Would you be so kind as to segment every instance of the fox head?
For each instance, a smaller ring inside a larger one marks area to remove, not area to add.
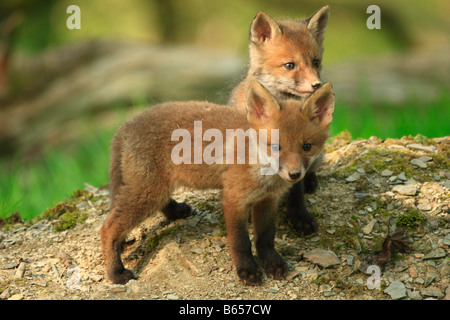
[[[276,21],[262,11],[258,12],[252,23],[249,36],[250,46],[250,66],[249,71],[253,78],[262,84],[277,98],[301,97],[306,98],[321,86],[320,74],[322,66],[324,32],[327,24],[329,13],[329,7],[325,6],[309,18],[299,22],[287,21]]]
[[[311,165],[321,154],[325,142],[329,135],[329,126],[333,118],[334,106],[334,92],[331,84],[327,83],[315,91],[310,97],[303,101],[294,99],[280,100],[279,104],[268,90],[258,82],[252,81],[248,89],[246,106],[247,118],[251,128],[256,130],[263,129],[268,129],[267,148],[271,155],[278,157],[278,167],[277,174],[286,181],[293,183],[303,179]],[[278,143],[274,144],[270,135],[271,129],[278,129]]]

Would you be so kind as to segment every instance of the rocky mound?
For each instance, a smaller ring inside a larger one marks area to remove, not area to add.
[[[175,198],[186,201],[195,208],[194,214],[187,219],[168,223],[162,215],[152,217],[131,233],[126,242],[123,255],[125,265],[139,275],[139,279],[130,281],[127,285],[113,285],[105,278],[101,252],[99,230],[108,212],[108,189],[89,186],[84,190],[78,190],[71,199],[60,202],[31,222],[4,225],[0,232],[0,299],[295,299],[450,299],[450,262],[449,258],[450,236],[449,214],[450,184],[450,136],[432,139],[406,137],[398,140],[388,139],[383,141],[374,137],[367,140],[351,140],[345,133],[333,138],[327,148],[327,159],[319,174],[319,189],[313,194],[307,196],[307,206],[317,219],[320,231],[306,238],[298,236],[285,219],[284,208],[280,206],[276,245],[289,264],[290,272],[286,280],[264,279],[261,286],[246,286],[237,278],[229,253],[220,202],[220,192],[214,191],[179,190]]]

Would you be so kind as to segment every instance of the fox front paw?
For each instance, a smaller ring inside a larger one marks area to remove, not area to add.
[[[308,213],[303,215],[293,223],[293,226],[297,233],[301,235],[306,236],[310,235],[316,232],[318,228],[317,224],[314,217]]]
[[[115,284],[126,284],[129,280],[136,279],[136,278],[132,271],[127,269],[123,269],[120,271],[114,272],[110,272],[109,275],[110,280]]]
[[[288,266],[286,262],[276,251],[272,251],[269,255],[266,256],[262,262],[265,271],[267,275],[277,280],[284,279],[288,271]]]
[[[237,268],[237,273],[240,279],[247,285],[255,285],[259,284],[262,280],[262,273],[259,269],[255,262],[253,265],[249,266],[242,266]]]

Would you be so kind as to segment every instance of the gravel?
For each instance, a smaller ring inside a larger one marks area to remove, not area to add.
[[[351,140],[335,137],[327,147],[327,159],[318,173],[319,187],[314,194],[305,195],[308,209],[316,218],[319,228],[317,233],[305,238],[297,235],[286,219],[284,206],[280,206],[275,244],[278,250],[288,263],[289,272],[285,280],[274,280],[265,276],[260,286],[246,286],[238,278],[230,256],[220,203],[220,193],[214,190],[201,192],[188,189],[179,190],[173,197],[179,201],[185,201],[195,208],[192,217],[168,223],[160,213],[152,217],[130,233],[124,247],[123,259],[126,266],[138,274],[139,278],[121,286],[111,284],[105,276],[100,243],[100,228],[109,210],[109,194],[107,189],[87,185],[79,197],[68,201],[74,203],[76,210],[86,216],[85,222],[77,224],[73,229],[57,232],[53,230],[59,219],[42,219],[0,228],[0,300],[71,299],[124,299],[240,299],[361,299],[365,300],[382,299],[450,299],[450,264],[449,260],[450,232],[449,221],[450,177],[449,164],[450,137],[422,140],[418,141],[411,137],[381,140],[375,137],[365,140]],[[406,229],[411,248],[410,252],[394,254],[377,274],[363,274],[359,269],[369,256],[379,251],[386,236],[399,228],[401,222],[408,224]],[[427,166],[421,169],[410,162],[416,158]],[[370,289],[368,284],[378,279],[380,286]],[[251,224],[248,231],[253,239]],[[157,241],[151,242],[157,233]]]

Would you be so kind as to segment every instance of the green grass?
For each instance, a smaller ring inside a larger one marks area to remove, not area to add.
[[[20,158],[13,162],[0,159],[0,217],[6,217],[17,211],[22,218],[27,220],[33,218],[58,202],[70,197],[75,190],[84,188],[84,182],[97,187],[108,182],[109,142],[114,134],[113,130],[98,129],[81,141],[69,151],[60,149],[52,149],[39,161],[26,165]],[[338,100],[336,105],[333,123],[330,128],[330,134],[333,136],[345,130],[349,131],[354,138],[368,138],[373,135],[382,138],[399,138],[403,136],[420,134],[429,138],[442,136],[450,134],[448,123],[450,116],[450,96],[445,89],[438,99],[432,102],[423,103],[419,100],[412,99],[402,107],[388,104],[375,106],[369,102],[369,98],[364,99],[358,108],[347,106]]]
[[[52,150],[37,162],[26,164],[19,158],[12,162],[1,159],[0,166],[0,188],[1,192],[0,199],[0,217],[5,217],[17,211],[21,217],[27,220],[31,219],[64,198],[69,198],[76,189],[84,189],[84,183],[88,183],[97,187],[108,182],[107,172],[109,160],[109,144],[112,134],[104,132],[99,134],[90,140],[82,141],[71,151]]]
[[[450,95],[447,90],[442,90],[440,95],[433,101],[424,102],[419,98],[410,98],[404,105],[400,106],[393,104],[385,103],[377,105],[370,103],[368,97],[364,97],[359,106],[354,107],[350,107],[337,100],[335,108],[333,123],[330,126],[330,135],[333,136],[347,129],[354,138],[368,138],[371,136],[376,136],[383,139],[388,138],[401,138],[402,136],[415,135],[419,134],[431,138],[450,135],[450,128],[448,120],[450,117]]]

